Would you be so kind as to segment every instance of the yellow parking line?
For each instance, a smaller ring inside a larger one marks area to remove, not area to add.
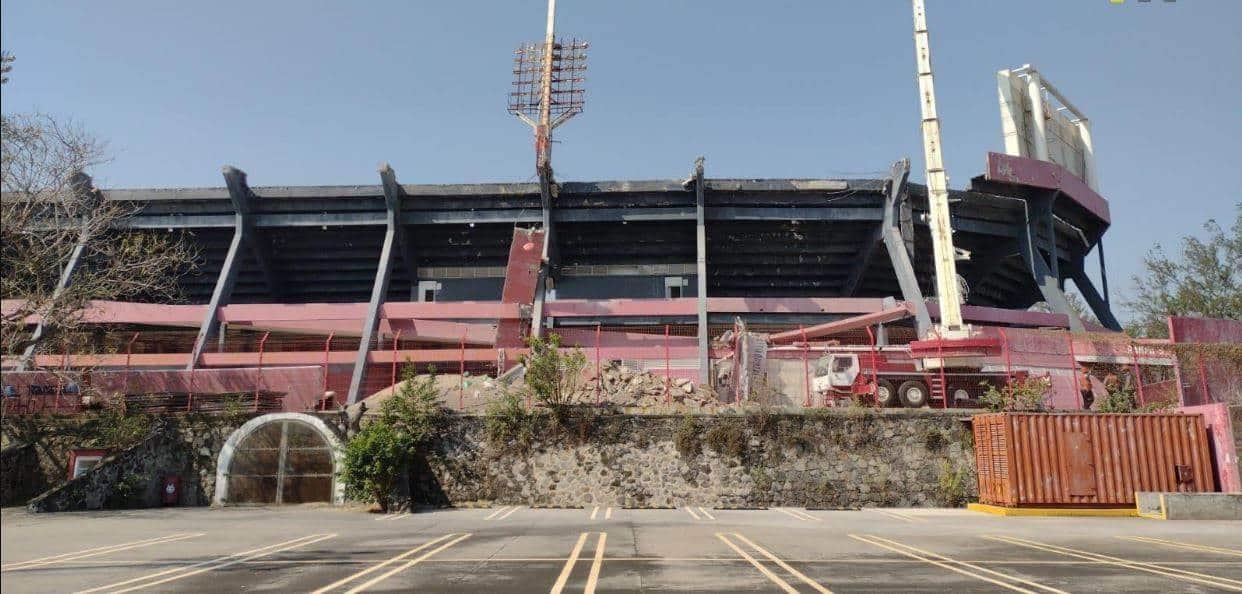
[[[80,591],[76,594],[85,594],[105,590],[115,593],[127,592],[151,587],[237,564],[261,557],[313,544],[337,536],[334,534],[321,534],[302,537],[219,558],[182,567],[177,567],[152,574],[86,590]],[[162,576],[169,576],[162,579],[154,579]],[[122,586],[130,586],[123,589],[116,589]]]
[[[504,506],[492,512],[491,514],[484,518],[484,520],[492,520],[498,515],[503,513],[510,509],[510,506]]]
[[[595,553],[584,591],[584,594],[594,594],[598,580],[604,557],[606,538],[606,533],[601,532],[596,545]]]
[[[521,508],[520,506],[513,506],[512,508],[503,514],[496,518],[497,521],[505,519],[513,514]]]
[[[683,509],[692,516],[696,520],[701,520],[702,518],[696,513],[692,507],[687,506]]]
[[[727,545],[731,549],[757,569],[766,577],[788,594],[799,594],[798,591],[753,557],[732,542],[721,533],[715,533],[715,536]]]
[[[358,572],[316,590],[311,594],[322,594],[340,587],[357,579],[370,574],[394,563],[398,562],[427,548],[454,536],[454,534],[448,534],[434,539],[405,552]]]
[[[946,556],[917,548],[906,544],[872,535],[863,535],[849,534],[850,538],[857,540],[961,574],[1000,586],[1012,590],[1029,594],[1035,594],[1035,591],[987,577],[984,573],[1053,593],[1058,594],[1068,594],[1063,591],[1027,580],[965,562],[955,560]],[[969,571],[961,567],[968,567],[976,571]]]
[[[450,541],[418,557],[405,562],[404,564],[388,571],[360,585],[347,591],[347,594],[356,594],[369,588],[405,570],[410,568],[424,560],[468,538],[471,534],[465,533]]]
[[[1195,544],[1151,537],[1137,536],[1116,536],[1118,538],[1182,549],[1196,551],[1215,553],[1226,555],[1242,557],[1242,550],[1233,549]]]
[[[716,518],[703,507],[698,507],[699,511],[709,520],[716,520]]]
[[[600,509],[600,507],[599,506],[595,506],[592,511],[590,515],[590,520],[595,520]]]
[[[1234,591],[1242,591],[1242,582],[1235,580],[1149,563],[1141,562],[1049,544],[1017,537],[999,536],[983,536],[987,539],[1068,556],[1097,561],[1103,563],[1194,582]]]
[[[143,540],[104,546],[14,563],[0,567],[0,571],[19,571],[27,569],[82,559],[100,555],[123,551],[202,536],[204,533],[180,533],[171,535]]]
[[[560,594],[563,590],[581,553],[581,552],[589,533],[583,532],[580,536],[572,550],[549,594]]]
[[[871,511],[879,513],[890,517],[908,522],[920,522],[924,521],[923,519],[914,517],[909,515],[894,511],[875,508],[867,508]]]
[[[604,518],[606,520],[611,519],[613,512],[613,508],[609,506],[606,510]]]
[[[831,591],[795,569],[764,548],[751,541],[740,533],[731,533],[734,537],[745,543],[791,574],[795,576],[822,594],[832,594]]]
[[[400,512],[402,513],[391,514],[387,514],[379,518],[376,518],[376,521],[389,521],[405,517],[410,515],[410,512]]]
[[[818,522],[823,520],[822,519],[791,508],[782,508],[778,507],[772,509],[803,521],[814,521]]]

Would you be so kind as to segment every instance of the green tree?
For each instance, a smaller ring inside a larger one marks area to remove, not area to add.
[[[1134,315],[1127,329],[1132,335],[1150,337],[1167,337],[1166,316],[1195,316],[1242,320],[1242,204],[1238,204],[1235,222],[1226,232],[1214,219],[1202,225],[1208,236],[1203,239],[1192,236],[1183,236],[1181,250],[1176,258],[1165,253],[1159,244],[1146,255],[1143,275],[1134,277],[1134,299],[1125,302]]]
[[[582,372],[586,365],[586,358],[580,349],[575,348],[567,354],[561,352],[561,337],[556,334],[551,334],[544,338],[532,336],[527,339],[529,353],[522,358],[525,366],[525,383],[533,398],[555,412],[571,403],[572,396],[577,391],[582,379]]]
[[[349,497],[357,500],[377,502],[384,513],[389,512],[397,482],[405,474],[413,457],[425,453],[431,447],[442,428],[445,414],[433,369],[427,375],[419,376],[412,365],[407,364],[403,369],[401,382],[390,397],[382,403],[378,414],[362,426],[359,432],[346,446],[343,476]]]
[[[346,484],[347,495],[352,499],[377,502],[384,513],[389,511],[397,481],[407,466],[411,448],[408,438],[391,424],[380,419],[365,425],[346,446],[343,478]]]

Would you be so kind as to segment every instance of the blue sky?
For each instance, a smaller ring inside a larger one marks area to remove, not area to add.
[[[2,96],[5,112],[37,110],[72,118],[111,143],[116,160],[93,173],[104,188],[221,185],[220,166],[230,163],[248,171],[252,185],[377,183],[376,165],[388,160],[405,183],[532,179],[533,156],[528,129],[504,112],[512,48],[543,36],[544,0],[434,2],[86,2],[5,0],[0,7],[0,44],[19,59]],[[921,151],[910,10],[907,0],[764,2],[645,0],[560,0],[558,31],[592,42],[586,112],[559,130],[553,161],[561,180],[668,178],[687,174],[695,155],[706,155],[709,177],[875,177],[899,157],[910,155],[921,180]],[[1111,3],[1106,0],[927,0],[946,157],[953,187],[962,187],[983,170],[985,151],[1002,149],[994,72],[1032,62],[1092,118],[1103,193],[1110,200],[1115,224],[1105,238],[1112,287],[1124,290],[1153,242],[1171,246],[1210,217],[1229,223],[1237,202],[1237,143],[1242,134],[1242,2],[1197,0]]]

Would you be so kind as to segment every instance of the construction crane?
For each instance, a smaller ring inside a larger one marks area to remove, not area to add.
[[[960,292],[956,268],[957,252],[953,244],[948,195],[948,180],[944,169],[940,128],[937,112],[924,0],[913,0],[914,30],[926,173],[930,229],[932,238],[936,288],[940,315],[937,331],[940,338],[963,338],[969,333],[962,320]]]

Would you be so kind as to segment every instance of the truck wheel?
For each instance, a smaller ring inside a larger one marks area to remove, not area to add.
[[[906,408],[920,408],[924,406],[928,403],[929,396],[927,387],[923,382],[916,380],[911,380],[903,382],[898,390],[898,395],[901,402]]]
[[[892,382],[886,379],[881,379],[877,381],[875,398],[877,405],[881,407],[894,407],[897,401],[897,392]]]

